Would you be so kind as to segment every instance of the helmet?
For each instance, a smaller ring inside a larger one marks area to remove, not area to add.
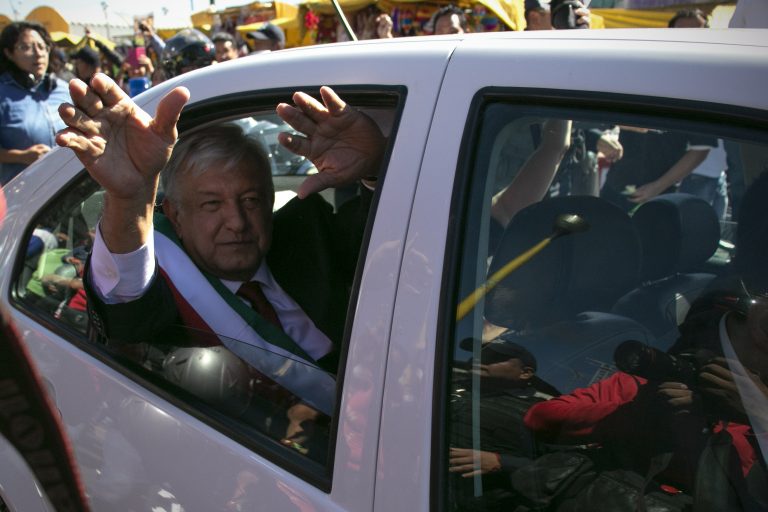
[[[210,39],[200,31],[193,29],[183,29],[166,41],[166,45],[161,56],[161,61],[164,69],[169,78],[192,70],[210,65],[214,59],[214,48]]]

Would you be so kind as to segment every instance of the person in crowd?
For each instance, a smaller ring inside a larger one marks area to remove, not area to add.
[[[431,20],[430,24],[433,30],[433,35],[462,34],[469,31],[468,23],[466,15],[462,9],[450,3],[436,11]]]
[[[197,69],[206,67],[214,61],[214,45],[206,35],[195,29],[183,29],[167,40],[164,44],[161,56],[161,60],[166,79]]]
[[[660,194],[675,191],[678,183],[705,161],[711,149],[717,147],[717,138],[682,132],[652,130],[638,127],[622,126],[619,139],[624,149],[623,158],[612,165],[601,191],[601,197],[629,212],[638,205]]]
[[[64,127],[56,112],[60,103],[70,101],[66,83],[49,72],[49,57],[53,43],[49,34],[43,26],[30,22],[13,22],[5,27],[0,34],[0,138],[0,186],[6,184],[28,166],[50,151],[55,142],[56,131]]]
[[[277,51],[285,48],[285,34],[281,28],[271,23],[266,23],[256,31],[248,32],[246,37],[251,43],[251,54],[261,53],[271,51]]]
[[[538,30],[551,30],[555,29],[552,22],[550,0],[525,0],[524,9],[524,15],[526,22],[526,26],[525,30],[531,31]],[[576,24],[588,28],[590,24],[590,11],[579,2],[582,6],[574,11],[576,18]]]
[[[503,336],[484,345],[481,351],[479,364],[473,367],[471,359],[467,364],[468,370],[479,374],[479,417],[472,412],[478,398],[472,391],[472,380],[468,377],[457,386],[457,391],[452,394],[451,411],[451,445],[449,456],[449,471],[464,480],[456,485],[462,510],[497,510],[510,495],[509,473],[529,462],[535,455],[533,440],[522,421],[524,415],[533,404],[552,398],[556,390],[536,377],[537,362],[532,353],[520,345],[507,340]],[[483,474],[483,498],[479,499],[473,497],[471,477]],[[474,431],[478,426],[480,451],[472,449],[476,435]]]
[[[217,32],[212,36],[212,40],[215,50],[215,60],[218,62],[224,62],[230,60],[236,59],[239,57],[239,53],[236,41],[233,35],[227,32]]]
[[[179,323],[200,328],[225,316],[207,316],[212,306],[204,292],[200,306],[183,289],[198,285],[232,304],[250,303],[258,313],[225,306],[221,314],[241,319],[240,324],[249,324],[251,316],[259,327],[249,334],[254,345],[296,354],[303,360],[335,370],[334,355],[342,332],[348,292],[361,237],[354,234],[363,229],[369,200],[335,216],[316,191],[376,175],[384,143],[381,133],[373,121],[348,107],[330,88],[321,89],[324,105],[301,92],[294,95],[296,106],[278,105],[278,115],[308,137],[281,134],[280,141],[293,152],[309,157],[321,172],[308,178],[299,189],[299,197],[272,217],[274,195],[269,162],[259,144],[245,136],[237,125],[224,125],[189,135],[175,144],[177,118],[190,93],[178,87],[163,98],[152,120],[104,75],[97,75],[90,86],[74,80],[70,86],[75,105],[63,105],[59,112],[69,127],[57,136],[58,144],[73,149],[90,173],[105,189],[105,206],[85,280],[89,291],[90,313],[101,336],[131,343],[148,339],[165,326]],[[164,166],[164,218],[156,218],[153,211],[159,175]],[[244,339],[244,333],[213,330],[231,338]],[[356,149],[343,142],[352,135],[362,144]],[[94,111],[88,106],[99,97],[104,108]],[[108,133],[106,145],[98,142]],[[320,262],[337,262],[323,267]]]
[[[97,73],[102,73],[101,60],[99,53],[95,50],[87,46],[84,46],[73,55],[75,73],[75,77],[86,83],[89,83],[92,77]]]
[[[677,11],[668,23],[668,28],[709,28],[709,21],[705,13],[699,9],[686,9]]]
[[[74,77],[74,68],[70,63],[66,53],[63,49],[56,47],[51,49],[49,67],[50,71],[63,81],[68,83]]]

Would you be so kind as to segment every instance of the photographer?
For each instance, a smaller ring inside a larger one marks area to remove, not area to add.
[[[765,488],[766,420],[765,416],[768,387],[763,376],[768,375],[768,298],[765,278],[734,277],[695,303],[681,328],[681,339],[665,354],[649,347],[640,350],[625,342],[617,352],[617,366],[633,372],[620,371],[590,386],[532,406],[523,420],[540,442],[598,446],[602,467],[619,468],[646,476],[646,483],[653,478],[660,488],[692,496],[694,503],[713,500],[716,510],[767,510],[768,504]]]

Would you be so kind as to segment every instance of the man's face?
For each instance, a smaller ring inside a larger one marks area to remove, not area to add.
[[[459,16],[456,14],[440,16],[435,23],[435,35],[460,34],[465,33],[461,25]]]
[[[197,176],[183,173],[179,175],[177,187],[178,205],[166,199],[164,207],[186,251],[199,268],[219,278],[236,281],[246,281],[251,279],[269,250],[272,236],[272,210],[274,199],[269,173],[255,171],[250,165],[242,163],[230,170],[210,169]]]
[[[527,26],[526,30],[532,31],[537,30],[550,30],[554,29],[551,20],[551,14],[549,10],[541,9],[534,9],[527,12],[526,17]]]
[[[218,62],[223,62],[234,59],[238,58],[238,53],[236,49],[231,41],[217,41],[214,43],[215,49],[215,60]]]
[[[531,378],[535,372],[529,367],[524,365],[520,359],[513,358],[505,361],[487,364],[481,364],[479,367],[479,374],[483,377],[504,380],[521,383]]]
[[[691,17],[681,18],[676,21],[673,28],[706,28],[706,21],[700,17],[696,16],[697,17]]]

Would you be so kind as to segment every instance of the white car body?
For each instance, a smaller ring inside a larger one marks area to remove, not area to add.
[[[174,86],[183,85],[191,91],[190,105],[216,97],[260,90],[305,88],[320,85],[364,87],[369,84],[401,87],[408,91],[378,202],[351,328],[338,421],[329,487],[316,486],[264,458],[87,353],[17,306],[12,294],[12,271],[0,273],[0,300],[13,319],[43,376],[49,381],[75,451],[88,494],[99,503],[131,503],[130,510],[150,510],[144,498],[129,501],[136,482],[142,482],[144,495],[171,489],[178,503],[163,510],[229,510],[240,481],[253,484],[243,487],[260,510],[377,511],[429,510],[434,505],[436,451],[434,405],[440,402],[440,391],[435,391],[436,373],[441,367],[436,354],[447,236],[456,228],[450,224],[454,177],[473,100],[479,90],[490,87],[546,90],[552,94],[606,93],[647,97],[650,110],[656,102],[683,100],[754,109],[768,117],[768,30],[702,30],[582,31],[487,34],[339,44],[282,51],[211,67],[173,79],[138,96],[137,103],[152,114],[160,98]],[[59,147],[4,188],[9,208],[0,236],[0,267],[12,270],[30,221],[83,167],[70,151]],[[0,440],[0,494],[11,510],[29,512],[51,510],[26,466],[7,443]],[[341,436],[355,437],[363,452],[353,454]],[[165,481],[143,482],[147,473],[165,476]],[[88,449],[96,446],[102,450],[98,466]]]

